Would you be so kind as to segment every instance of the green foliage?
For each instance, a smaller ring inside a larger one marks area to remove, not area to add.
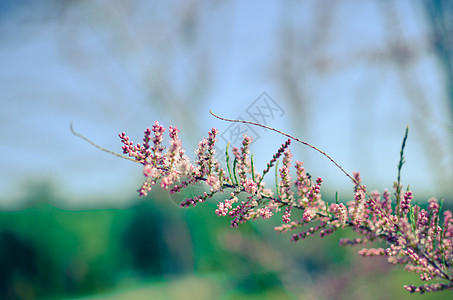
[[[293,299],[305,295],[316,295],[317,282],[335,282],[340,274],[352,292],[357,282],[363,278],[380,278],[379,285],[387,288],[395,286],[386,268],[381,274],[374,267],[371,275],[354,273],[366,259],[357,257],[354,249],[337,247],[339,238],[353,236],[352,232],[336,233],[329,239],[313,238],[310,243],[293,244],[288,241],[287,236],[273,234],[273,224],[265,221],[242,225],[240,230],[228,229],[228,220],[217,217],[212,211],[213,203],[194,210],[175,209],[164,193],[153,193],[152,198],[125,209],[107,209],[71,211],[61,209],[48,203],[57,203],[58,199],[50,190],[36,188],[30,191],[29,199],[30,207],[20,211],[0,212],[0,277],[5,288],[0,289],[0,299],[32,299],[42,297],[46,299],[58,299],[86,295],[104,295],[109,299],[212,299],[216,297],[224,299],[244,298],[249,299]],[[395,288],[389,292],[374,289],[375,294],[389,297],[397,295],[399,299],[409,299],[405,292]],[[306,275],[289,280],[285,274],[289,272]],[[343,300],[352,295],[342,290]],[[401,273],[397,273],[398,281],[404,281]],[[372,292],[362,291],[361,295],[370,296]],[[369,284],[370,289],[376,286]]]

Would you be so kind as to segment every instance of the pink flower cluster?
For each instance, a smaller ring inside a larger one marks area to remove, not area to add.
[[[119,136],[123,144],[122,148],[124,154],[127,154],[138,162],[144,165],[143,172],[146,178],[139,191],[140,196],[146,196],[153,185],[155,185],[157,180],[161,180],[161,187],[167,189],[175,183],[179,181],[182,176],[186,176],[192,172],[192,168],[189,157],[186,155],[178,136],[179,130],[175,127],[170,126],[169,130],[170,134],[170,146],[164,154],[165,147],[162,144],[164,139],[163,135],[165,128],[156,121],[151,129],[147,128],[144,135],[143,144],[138,143],[135,145],[123,131]],[[152,145],[149,144],[152,140]],[[151,137],[152,132],[154,136]]]
[[[399,182],[395,183],[395,198],[386,189],[382,195],[378,192],[369,192],[363,184],[359,173],[347,174],[354,184],[354,198],[346,203],[329,203],[323,200],[320,191],[323,179],[312,180],[299,160],[294,163],[294,178],[292,174],[292,155],[289,147],[291,143],[290,139],[282,145],[261,173],[256,171],[250,151],[251,137],[244,135],[242,147],[231,149],[235,161],[230,162],[227,148],[226,172],[220,165],[214,155],[218,132],[214,127],[199,144],[195,153],[197,158],[192,163],[186,154],[178,137],[179,130],[175,127],[170,127],[170,142],[167,150],[163,145],[165,128],[157,122],[150,129],[145,130],[143,144],[134,144],[123,132],[119,135],[123,144],[123,152],[144,166],[145,181],[139,190],[140,196],[146,196],[156,182],[160,180],[160,186],[172,193],[178,192],[196,182],[205,182],[209,191],[197,196],[183,200],[179,206],[183,207],[194,206],[228,189],[232,190],[226,200],[217,203],[216,215],[231,218],[231,227],[237,227],[242,223],[260,218],[268,219],[282,210],[282,225],[275,227],[277,233],[293,231],[291,240],[296,242],[315,234],[322,236],[329,235],[339,229],[350,228],[357,234],[357,238],[340,240],[340,245],[357,245],[375,241],[385,242],[386,246],[382,248],[366,248],[359,251],[361,256],[385,256],[390,263],[403,265],[407,271],[417,272],[426,284],[418,287],[410,285],[404,287],[411,292],[422,292],[453,289],[453,213],[446,210],[441,218],[441,204],[434,198],[429,200],[426,210],[412,203],[413,196],[411,190],[401,193],[402,187]],[[262,179],[276,164],[282,158],[282,165],[278,170],[275,196]],[[442,282],[431,282],[435,280],[442,280]]]

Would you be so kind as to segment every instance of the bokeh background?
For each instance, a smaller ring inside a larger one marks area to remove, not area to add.
[[[214,202],[192,209],[177,208],[176,200],[157,188],[146,199],[137,198],[142,178],[141,166],[102,152],[70,133],[69,126],[72,121],[76,130],[104,147],[121,153],[118,133],[124,131],[137,142],[156,119],[165,126],[177,125],[189,156],[211,127],[221,130],[219,150],[243,131],[254,136],[255,165],[263,167],[285,138],[260,128],[235,128],[210,116],[209,110],[226,117],[260,121],[304,139],[327,152],[349,172],[360,171],[369,190],[391,188],[396,177],[401,143],[406,125],[410,127],[401,182],[411,187],[419,204],[433,196],[445,199],[444,207],[452,208],[453,30],[453,3],[449,1],[360,1],[356,0],[266,1],[154,1],[0,0],[0,135],[2,142],[0,161],[0,299],[369,299],[410,298],[401,286],[418,280],[380,259],[364,259],[355,254],[360,249],[338,248],[338,239],[347,232],[322,240],[315,237],[299,244],[291,244],[288,236],[275,234],[272,229],[279,221],[251,223],[233,231],[227,220],[214,216]],[[337,191],[342,202],[352,199],[352,186],[348,179],[325,158],[301,145],[293,144],[295,158],[302,161],[313,176],[322,176],[324,197],[333,200]],[[452,296],[446,293],[422,296],[427,299],[447,299]]]

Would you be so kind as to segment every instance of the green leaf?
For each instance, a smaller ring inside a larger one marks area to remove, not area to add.
[[[439,205],[439,209],[437,213],[436,226],[436,233],[437,231],[437,226],[439,226],[440,222],[440,217],[441,211],[443,204],[444,200],[443,197],[440,201]],[[438,243],[437,240],[437,236],[434,240],[433,238],[433,244],[434,246],[434,242]],[[442,230],[441,232],[438,234],[442,234]],[[436,245],[439,246],[441,245]]]
[[[411,226],[412,232],[415,236],[416,234],[416,223],[415,219],[414,210],[412,206],[410,206],[409,219],[410,224]]]
[[[253,157],[253,153],[251,156],[251,168],[252,178],[255,183],[255,175],[254,168]]]
[[[229,175],[229,179],[230,177],[231,181],[233,181],[233,177],[231,171],[230,165],[229,163],[230,159],[229,154],[229,147],[230,143],[228,141],[226,148],[225,155],[226,153],[226,162]]]
[[[237,178],[237,174],[236,170],[237,164],[237,158],[235,157],[233,164],[233,176],[234,174],[235,184],[238,185],[239,185],[239,182]]]
[[[275,182],[277,194],[279,197],[280,195],[278,184],[278,159],[275,166]]]
[[[439,208],[437,218],[437,225],[439,225],[440,221],[440,216],[444,200],[444,198],[441,198],[439,205]]]
[[[407,126],[405,132],[404,138],[403,139],[401,148],[400,153],[400,159],[398,165],[397,183],[396,190],[396,212],[399,218],[400,212],[400,206],[401,198],[400,196],[401,192],[401,188],[400,184],[401,180],[401,171],[402,167],[405,162],[404,155],[404,150],[406,143],[408,135],[409,130],[409,126]]]

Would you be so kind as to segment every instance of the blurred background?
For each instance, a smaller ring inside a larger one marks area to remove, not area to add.
[[[220,129],[219,159],[228,140],[235,146],[244,132],[254,137],[255,167],[262,169],[285,138],[260,128],[234,126],[211,117],[209,109],[221,116],[256,121],[283,130],[317,146],[337,160],[348,172],[359,171],[369,190],[391,189],[397,174],[400,148],[406,125],[410,127],[401,182],[412,189],[418,204],[433,196],[445,199],[444,207],[452,209],[453,101],[453,3],[449,1],[359,1],[355,0],[257,1],[154,1],[0,0],[0,124],[2,143],[0,161],[0,299],[369,299],[410,298],[401,286],[417,282],[417,275],[410,275],[380,259],[364,259],[355,254],[360,249],[338,248],[338,240],[349,232],[323,239],[313,238],[298,244],[290,243],[288,235],[276,235],[272,229],[281,219],[246,225],[232,231],[228,220],[214,216],[215,202],[189,209],[179,209],[175,200],[156,187],[148,197],[140,200],[136,191],[142,183],[141,166],[102,152],[70,133],[69,126],[72,121],[75,129],[105,148],[121,153],[118,133],[125,131],[135,142],[142,139],[143,131],[157,119],[163,126],[178,125],[188,156],[212,127]],[[352,198],[352,183],[325,158],[301,145],[292,144],[294,158],[303,162],[313,177],[322,176],[324,197],[332,201],[337,191],[342,202]],[[425,299],[444,299],[448,294],[423,295]]]

